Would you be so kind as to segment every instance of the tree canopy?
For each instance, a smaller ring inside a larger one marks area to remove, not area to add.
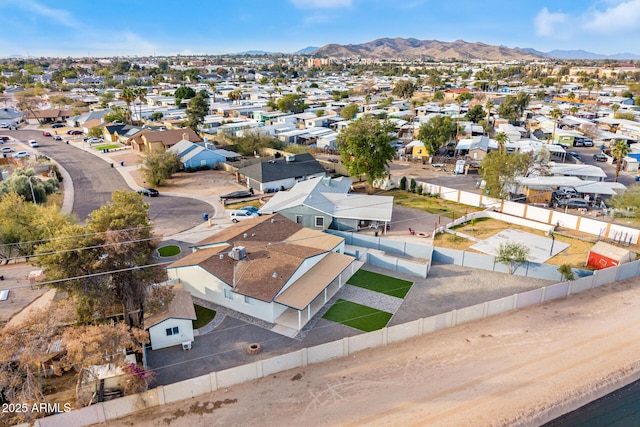
[[[610,198],[612,206],[618,209],[627,211],[631,216],[637,216],[640,211],[640,185],[634,185],[628,187],[625,191],[619,194],[615,194],[611,199]]]
[[[485,113],[484,108],[480,105],[475,105],[467,112],[466,117],[467,119],[475,123],[478,123],[485,118],[487,114]]]
[[[528,247],[521,243],[509,242],[499,243],[494,261],[507,264],[509,270],[509,274],[512,274],[519,265],[527,261],[530,251]]]
[[[188,117],[187,125],[196,133],[201,125],[204,121],[204,119],[209,113],[209,106],[208,99],[209,97],[206,91],[201,90],[189,101],[186,113]]]
[[[485,183],[485,190],[489,196],[497,198],[504,199],[508,196],[509,191],[516,182],[516,178],[526,174],[530,166],[531,156],[526,153],[508,153],[504,150],[490,151],[480,164],[480,173]]]
[[[338,147],[342,163],[346,168],[351,176],[358,176],[366,174],[370,192],[373,188],[373,182],[386,176],[389,163],[395,155],[395,150],[390,144],[395,138],[394,125],[387,121],[382,122],[368,114],[354,121],[347,127],[341,130],[337,138]]]
[[[631,150],[626,141],[622,140],[618,140],[615,144],[611,149],[611,154],[616,160],[616,166],[614,182],[617,182],[621,168],[623,158],[627,156],[631,151]]]
[[[345,107],[340,111],[340,117],[346,120],[350,120],[354,118],[359,111],[360,107],[356,104],[352,103]]]
[[[181,104],[183,99],[189,99],[193,98],[196,94],[194,90],[191,88],[187,86],[181,86],[174,92],[175,102],[175,104],[179,106]]]
[[[393,95],[404,99],[408,99],[412,97],[416,89],[416,87],[412,81],[408,80],[398,80],[394,86],[392,93]]]
[[[181,164],[178,155],[168,150],[159,150],[147,153],[143,161],[141,168],[145,181],[152,186],[161,186],[176,172],[180,169]]]
[[[457,124],[448,116],[434,116],[427,122],[421,125],[417,136],[419,140],[423,142],[430,155],[432,156],[437,154],[438,150],[448,142],[455,138],[457,131]]]
[[[233,150],[242,155],[247,156],[252,156],[255,154],[262,154],[264,148],[275,148],[277,149],[282,148],[283,144],[280,140],[276,139],[269,135],[264,133],[261,133],[259,129],[250,129],[252,130],[245,131],[242,136],[235,136],[231,137],[233,148]]]
[[[283,112],[300,113],[304,111],[308,106],[304,102],[303,96],[296,94],[286,94],[282,98],[278,99],[276,103],[277,109]]]

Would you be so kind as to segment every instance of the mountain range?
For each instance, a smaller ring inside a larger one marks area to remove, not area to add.
[[[586,59],[597,60],[601,59],[636,60],[640,59],[640,55],[629,53],[621,53],[610,55],[605,55],[579,50],[555,50],[548,52],[542,52],[529,48],[509,48],[505,46],[497,46],[476,42],[472,43],[459,40],[452,42],[445,42],[434,40],[420,40],[413,38],[380,38],[367,43],[342,45],[338,44],[329,44],[314,50],[311,46],[296,52],[298,54],[311,54],[321,56],[346,57],[354,57],[374,59],[392,59],[445,60],[449,59],[466,60],[474,59],[495,60],[509,60],[518,59],[531,60],[548,58],[567,59]]]

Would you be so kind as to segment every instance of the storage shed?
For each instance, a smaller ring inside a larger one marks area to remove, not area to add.
[[[635,253],[624,248],[615,246],[604,242],[597,242],[590,250],[587,259],[587,265],[597,269],[602,269],[615,266],[633,261],[637,257]]]

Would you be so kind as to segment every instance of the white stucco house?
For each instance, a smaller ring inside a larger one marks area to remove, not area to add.
[[[184,288],[194,296],[262,320],[274,324],[273,331],[293,336],[303,327],[346,282],[355,271],[354,257],[344,254],[344,238],[319,231],[308,229],[278,214],[273,214],[242,221],[194,245],[192,253],[169,265],[166,270],[170,279],[178,279]]]
[[[192,297],[190,293],[181,289],[173,289],[174,297],[167,305],[166,309],[145,318],[144,323],[145,330],[149,331],[151,347],[154,350],[168,347],[176,345],[181,345],[185,348],[190,348],[190,344],[194,341],[194,334],[192,321],[196,319],[195,309],[193,303]]]

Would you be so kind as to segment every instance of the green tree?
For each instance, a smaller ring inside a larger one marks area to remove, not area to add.
[[[395,138],[395,126],[387,121],[382,122],[368,114],[354,121],[347,127],[341,130],[337,138],[338,148],[340,153],[341,161],[351,176],[359,176],[366,174],[370,192],[373,192],[373,182],[387,176],[389,163],[395,157],[395,150],[390,144]]]
[[[59,181],[55,178],[48,178],[44,181],[38,177],[33,169],[25,170],[19,167],[6,181],[0,181],[0,196],[9,193],[14,192],[21,196],[27,201],[41,204],[47,202],[47,196],[56,192],[59,188]]]
[[[209,113],[209,108],[208,95],[206,91],[200,90],[197,95],[190,99],[186,112],[188,118],[187,125],[197,133],[199,128],[205,120],[204,119]]]
[[[512,274],[520,264],[527,262],[527,257],[529,256],[530,250],[527,246],[521,243],[505,242],[499,244],[496,252],[495,261],[498,262],[507,264],[509,270],[509,274]]]
[[[194,90],[191,88],[187,86],[182,86],[177,89],[176,90],[174,94],[175,100],[175,105],[180,106],[182,102],[183,99],[189,99],[193,98],[196,94]]]
[[[403,191],[407,189],[407,178],[404,176],[403,176],[400,181],[399,186],[400,190],[404,190]]]
[[[122,107],[115,107],[109,112],[104,114],[103,119],[107,123],[118,121],[124,124],[127,120],[126,110]]]
[[[622,162],[624,158],[631,152],[631,150],[627,143],[623,140],[618,140],[612,148],[611,151],[612,156],[616,159],[616,166],[614,182],[618,182],[618,177],[622,166]]]
[[[141,116],[142,104],[146,101],[147,89],[143,87],[139,87],[134,90],[134,93],[137,98],[139,102],[138,113],[138,118],[140,123],[142,123],[142,114]]]
[[[408,99],[412,97],[416,89],[416,88],[413,82],[409,80],[400,80],[395,83],[392,93],[394,96],[405,99]]]
[[[110,202],[90,214],[85,227],[71,224],[56,229],[56,238],[39,245],[37,262],[44,269],[48,279],[53,280],[64,279],[53,284],[58,289],[68,293],[78,299],[76,309],[82,323],[102,323],[105,315],[124,311],[125,322],[131,326],[142,327],[147,285],[164,280],[166,274],[163,270],[145,267],[152,264],[157,242],[153,237],[148,212],[149,205],[144,203],[142,195],[127,191],[115,191]]]
[[[433,94],[433,100],[436,101],[443,101],[444,99],[444,92],[442,91],[435,91]]]
[[[342,119],[349,120],[354,119],[356,115],[359,111],[359,106],[353,103],[346,106],[340,111],[340,115]]]
[[[180,161],[178,156],[173,152],[166,150],[161,150],[157,151],[148,152],[144,159],[141,168],[144,179],[152,186],[161,186],[176,172],[180,169]]]
[[[91,128],[88,133],[88,137],[99,138],[101,138],[103,135],[102,130],[104,130],[100,127],[96,126],[96,127]]]
[[[491,129],[491,123],[490,119],[491,115],[491,111],[494,107],[494,103],[489,99],[490,100],[487,100],[485,104],[486,114],[486,124],[489,130]]]
[[[627,188],[624,192],[616,194],[611,198],[611,204],[614,208],[627,211],[630,215],[635,216],[640,212],[640,185],[632,185]]]
[[[240,101],[243,97],[243,96],[242,92],[238,89],[231,91],[228,95],[228,99],[234,103],[237,101]]]
[[[132,102],[136,99],[136,95],[134,89],[129,87],[125,87],[122,91],[120,95],[120,99],[121,99],[125,102],[126,106],[125,115],[126,113],[126,122],[132,123],[131,118],[132,116],[130,107]]]
[[[151,119],[154,121],[158,121],[162,119],[163,117],[163,113],[159,111],[156,111],[151,114]]]
[[[304,102],[303,96],[296,94],[288,94],[277,100],[276,105],[278,109],[283,112],[289,112],[297,114],[303,112],[308,106]]]
[[[102,108],[106,108],[109,103],[113,101],[115,97],[114,93],[104,91],[100,96],[100,104]]]
[[[573,270],[570,264],[562,264],[557,270],[561,275],[563,281],[571,281],[575,279],[575,275]]]
[[[469,120],[475,123],[478,123],[485,118],[486,114],[482,106],[480,105],[475,105],[467,112],[466,116],[467,120]]]
[[[448,116],[434,116],[427,122],[422,124],[418,132],[417,138],[424,143],[425,147],[431,156],[436,155],[439,149],[454,138],[457,132],[457,124]]]
[[[554,122],[554,126],[552,136],[552,141],[556,141],[556,134],[557,124],[559,119],[562,118],[562,111],[557,108],[553,108],[549,113],[550,117],[552,118]]]
[[[499,149],[500,151],[504,151],[504,146],[507,141],[508,143],[508,138],[505,132],[500,132],[496,134],[494,138],[497,143],[498,143]]]
[[[489,196],[501,199],[505,199],[508,195],[509,189],[517,183],[516,178],[524,176],[530,166],[531,156],[525,153],[509,153],[499,150],[489,152],[480,165],[480,173],[486,184],[485,189]]]
[[[242,136],[235,136],[231,138],[233,150],[238,153],[245,156],[252,156],[255,154],[261,154],[265,148],[274,148],[278,149],[283,147],[283,143],[280,141],[267,134],[261,133],[259,129],[250,129],[252,130],[245,131]]]

